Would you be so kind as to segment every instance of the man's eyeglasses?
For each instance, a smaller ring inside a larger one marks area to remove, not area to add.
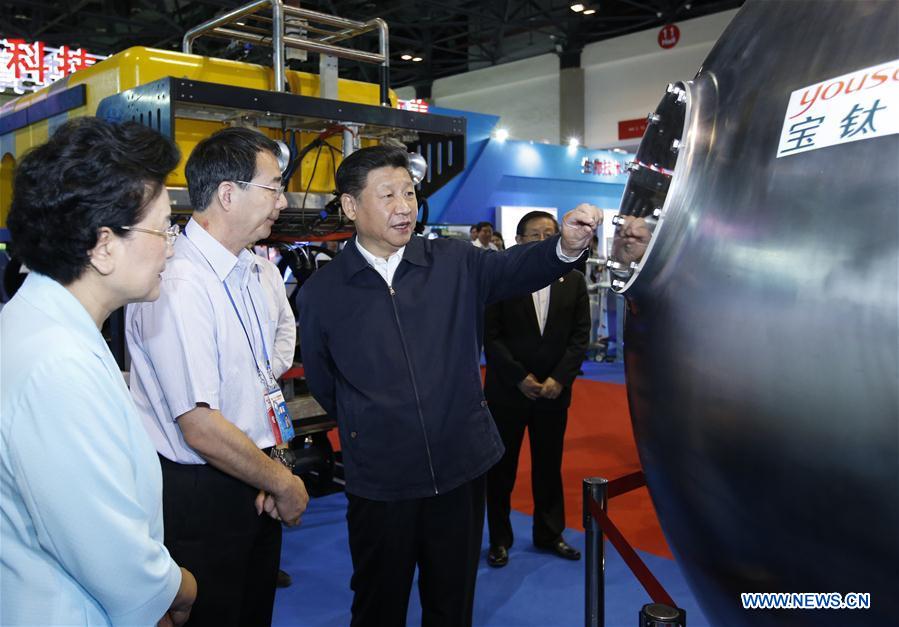
[[[175,240],[180,233],[181,230],[179,224],[174,224],[164,230],[148,229],[146,228],[130,226],[125,226],[121,227],[121,230],[142,232],[152,234],[166,238],[168,245],[173,245]]]
[[[246,181],[236,180],[233,182],[240,184],[249,185],[266,189],[274,193],[275,199],[279,198],[283,194],[285,190],[285,186],[283,184],[277,187]]]

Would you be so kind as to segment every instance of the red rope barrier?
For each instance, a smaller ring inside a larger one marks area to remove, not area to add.
[[[589,502],[590,513],[598,523],[609,540],[619,553],[625,562],[655,603],[659,603],[674,607],[678,607],[677,605],[621,533],[604,511],[599,506],[597,502],[591,498]]]
[[[646,485],[645,475],[641,470],[612,480],[607,483],[607,498],[612,498],[631,491]]]

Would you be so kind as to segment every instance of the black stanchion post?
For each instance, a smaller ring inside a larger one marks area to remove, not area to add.
[[[686,627],[686,611],[679,608],[673,608],[667,605],[656,603],[643,605],[639,615],[639,627]]]
[[[608,480],[601,478],[595,477],[583,479],[583,521],[586,534],[585,587],[585,623],[587,627],[604,627],[604,550],[603,533],[598,523],[590,513],[590,501],[595,501],[601,510],[606,511],[607,507],[607,492]]]

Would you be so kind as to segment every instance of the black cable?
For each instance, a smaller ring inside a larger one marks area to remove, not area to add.
[[[327,203],[318,216],[309,227],[309,233],[316,235],[328,235],[337,232],[344,224],[342,215],[340,216],[336,225],[331,229],[319,232],[317,230],[321,223],[325,221],[329,215],[337,213],[339,206],[339,197],[335,197]],[[332,165],[332,172],[336,181],[336,156],[343,153],[329,142],[323,140],[321,148],[327,147],[330,151]]]
[[[311,173],[306,186],[300,210],[305,213],[307,199],[315,176],[323,148],[328,147],[332,163],[332,173],[336,181],[336,157],[342,155],[342,151],[333,145],[324,138],[319,136],[301,149],[292,160],[290,164],[283,174],[285,185],[293,176],[307,154],[314,149],[318,149]],[[337,206],[337,197],[327,203],[323,209],[325,216],[319,215],[308,227],[304,234],[315,234],[315,230],[322,221],[331,213],[335,211]],[[344,225],[342,216],[337,225],[329,233],[336,232]],[[301,213],[302,226],[307,227],[305,220],[305,214]],[[293,142],[295,147],[295,138]]]
[[[299,151],[288,168],[284,175],[285,180],[289,181],[293,176],[307,154],[313,149],[321,145],[322,141],[320,138],[316,138],[300,150]]]
[[[323,146],[321,140],[315,140],[319,143],[318,150],[311,174],[305,191],[301,207],[301,210],[305,210],[306,206],[306,202],[317,168],[317,167]]]

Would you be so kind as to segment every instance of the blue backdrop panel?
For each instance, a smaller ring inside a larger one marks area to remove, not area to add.
[[[634,156],[626,154],[514,140],[498,141],[490,136],[498,120],[497,116],[433,107],[432,112],[444,115],[464,116],[468,119],[467,159],[466,170],[429,198],[430,222],[434,224],[470,224],[483,220],[495,221],[495,208],[500,205],[547,206],[559,208],[561,214],[583,201],[608,209],[618,207],[627,178],[625,164]],[[615,174],[596,174],[583,166],[585,159],[591,162],[598,160],[606,163]]]

